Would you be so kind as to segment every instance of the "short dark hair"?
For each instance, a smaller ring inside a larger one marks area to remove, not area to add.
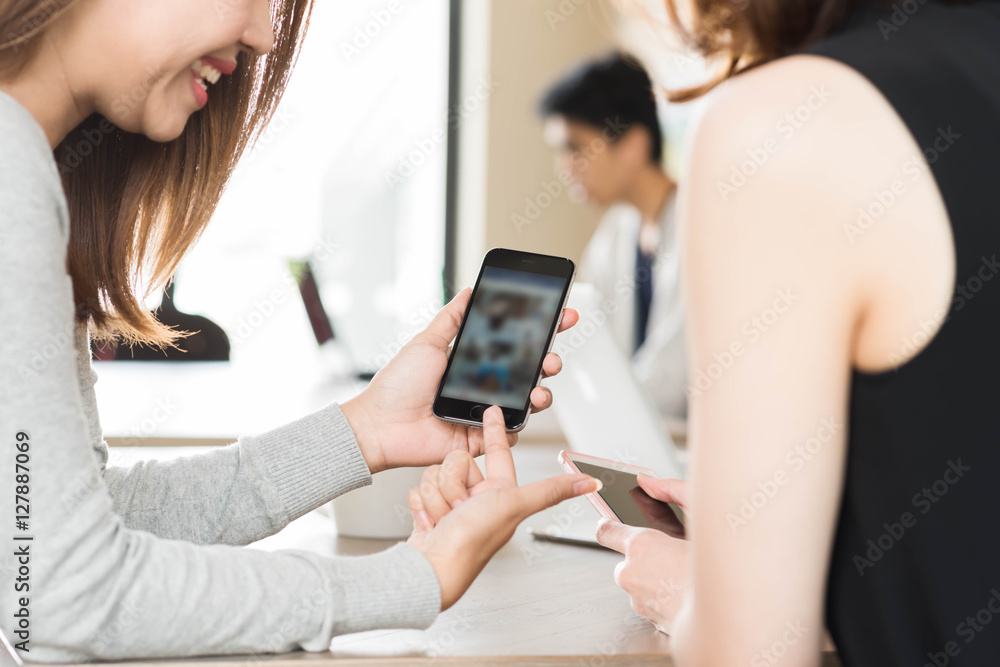
[[[539,105],[539,111],[544,116],[559,115],[600,129],[612,121],[627,128],[639,123],[648,130],[651,140],[650,161],[659,164],[662,157],[662,135],[650,78],[644,68],[630,56],[616,52],[599,59],[584,63],[553,85],[544,95]]]

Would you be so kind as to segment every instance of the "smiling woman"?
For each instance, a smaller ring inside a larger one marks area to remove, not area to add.
[[[49,132],[68,202],[71,226],[68,260],[78,320],[92,321],[95,338],[121,337],[128,341],[168,345],[179,335],[156,321],[144,306],[144,297],[159,290],[209,221],[241,155],[265,129],[284,91],[307,27],[313,0],[272,0],[271,5],[253,0],[193,0],[133,3],[122,0],[82,3],[75,0],[14,0],[0,4],[0,85],[20,98],[33,114],[58,105],[40,95],[39,77],[32,74],[57,59],[65,71],[59,101],[75,108],[78,122],[62,131]],[[101,81],[80,73],[106,71]],[[77,48],[96,41],[102,49]]]
[[[327,649],[334,635],[376,629],[427,627],[460,596],[527,515],[593,489],[594,481],[569,474],[518,488],[502,418],[480,429],[440,421],[432,415],[433,399],[470,296],[465,290],[394,356],[359,395],[223,447],[163,464],[145,460],[130,467],[111,465],[98,410],[88,331],[165,344],[177,336],[142,310],[140,285],[148,269],[154,289],[165,280],[208,222],[240,156],[262,131],[284,90],[312,10],[311,0],[120,0],[0,1],[0,323],[0,442],[0,470],[18,473],[16,519],[0,524],[0,540],[31,543],[30,581],[14,582],[9,561],[0,559],[0,633],[16,640],[15,649],[34,662],[49,662]],[[372,474],[400,466],[439,468],[448,456],[467,463],[490,448],[490,477],[448,496],[459,507],[445,517],[412,507],[420,528],[408,542],[370,556],[337,559],[300,551],[264,552],[234,548],[266,537],[346,492],[372,483]],[[548,389],[535,387],[530,396],[536,412],[552,403]],[[562,363],[551,353],[542,364],[547,376],[558,372]],[[288,194],[268,182],[261,189],[284,201]],[[560,318],[563,330],[579,320],[569,309]],[[197,407],[215,416],[217,405]]]

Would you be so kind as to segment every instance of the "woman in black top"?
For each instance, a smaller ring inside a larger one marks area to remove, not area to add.
[[[817,665],[826,623],[845,665],[1000,665],[1000,543],[992,523],[1000,486],[1000,426],[995,418],[1000,367],[1000,197],[1000,3],[947,3],[919,0],[888,3],[780,0],[744,2],[701,0],[690,27],[696,44],[740,73],[717,88],[696,133],[681,201],[691,334],[691,365],[713,380],[691,388],[691,483],[642,481],[652,495],[690,502],[690,542],[616,524],[602,524],[599,538],[628,556],[616,575],[637,609],[673,636],[678,665]]]

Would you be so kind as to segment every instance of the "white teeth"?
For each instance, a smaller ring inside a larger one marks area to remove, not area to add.
[[[191,68],[195,73],[201,79],[200,83],[205,87],[205,82],[216,84],[221,77],[221,72],[215,68],[199,59],[194,62]]]
[[[219,71],[208,65],[203,64],[200,69],[197,70],[200,76],[207,81],[213,84],[217,82],[221,75]]]

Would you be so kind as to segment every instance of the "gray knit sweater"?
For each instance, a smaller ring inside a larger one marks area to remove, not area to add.
[[[74,324],[72,286],[65,267],[69,219],[57,167],[43,130],[20,104],[0,91],[0,557],[0,627],[26,660],[44,662],[327,649],[333,635],[378,628],[426,628],[440,611],[440,587],[428,560],[405,543],[373,556],[333,559],[296,551],[267,553],[238,547],[277,532],[290,521],[372,480],[353,434],[339,407],[333,405],[285,426],[204,455],[162,463],[142,462],[126,470],[107,466],[108,451],[98,418],[86,328]],[[18,515],[29,514],[27,531],[16,527]]]

